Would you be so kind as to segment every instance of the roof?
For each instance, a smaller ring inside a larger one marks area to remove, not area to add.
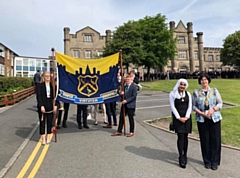
[[[2,43],[0,43],[0,45],[1,45],[8,49],[12,52],[13,52],[15,56],[20,56],[18,54],[8,47]]]
[[[76,33],[78,33],[82,31],[83,31],[88,28],[97,33],[100,35],[100,33],[94,29],[89,26],[87,26],[77,31]]]
[[[16,57],[26,58],[30,58],[39,59],[52,60],[49,58],[37,57],[23,56],[18,56]]]

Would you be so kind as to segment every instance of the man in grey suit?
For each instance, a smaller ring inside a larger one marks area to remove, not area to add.
[[[137,93],[137,89],[135,85],[133,83],[133,79],[131,75],[129,73],[126,77],[125,85],[124,87],[124,91],[121,91],[120,94],[123,95],[124,95],[124,100],[123,98],[122,104],[119,121],[119,125],[116,133],[112,134],[112,136],[121,136],[122,134],[122,130],[124,122],[123,109],[124,107],[125,113],[126,114],[127,114],[129,119],[129,123],[130,127],[129,132],[127,135],[127,137],[132,137],[134,134],[134,119],[136,104]]]

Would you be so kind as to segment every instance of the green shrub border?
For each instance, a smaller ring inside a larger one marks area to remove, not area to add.
[[[9,94],[25,89],[30,87],[34,85],[33,80],[33,78],[21,77],[0,77],[0,95]]]

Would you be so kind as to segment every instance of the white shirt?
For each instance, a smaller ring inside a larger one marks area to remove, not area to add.
[[[50,98],[50,86],[46,86],[46,90],[47,98]]]
[[[180,116],[177,110],[176,110],[174,102],[176,98],[174,92],[172,92],[174,91],[170,92],[169,96],[170,106],[173,113],[177,119],[180,119]],[[185,117],[190,118],[190,116],[192,109],[192,98],[190,93],[188,92],[187,92],[189,99],[188,107]],[[183,98],[185,95],[185,90],[183,93]]]

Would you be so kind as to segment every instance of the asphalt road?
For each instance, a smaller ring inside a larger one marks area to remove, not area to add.
[[[145,124],[143,121],[168,116],[170,115],[170,108],[168,100],[168,93],[160,92],[143,92],[138,95],[137,104],[137,110],[135,119],[136,123],[136,129],[134,137],[129,138],[124,136],[112,137],[110,134],[116,131],[116,127],[109,129],[102,128],[103,124],[101,121],[96,127],[93,120],[89,120],[90,130],[84,129],[78,130],[76,120],[76,106],[71,104],[70,109],[68,123],[68,128],[61,128],[58,133],[58,143],[53,142],[48,146],[41,146],[26,172],[25,177],[32,174],[35,171],[34,177],[48,178],[57,177],[67,177],[76,178],[80,177],[87,178],[146,178],[157,178],[161,177],[176,178],[182,177],[189,178],[196,177],[240,178],[239,168],[240,160],[240,151],[224,148],[222,150],[222,160],[221,165],[217,171],[208,170],[204,168],[202,161],[199,142],[194,140],[189,140],[188,159],[187,169],[183,169],[178,166],[178,155],[176,145],[176,135],[161,130]],[[6,178],[11,178],[15,177],[22,171],[25,164],[38,143],[40,137],[37,129],[29,140],[27,138],[37,123],[37,114],[35,106],[35,98],[34,96],[0,114],[0,134],[1,138],[0,142],[1,146],[0,150],[1,158],[0,168],[4,173]],[[12,157],[15,153],[16,160]],[[16,157],[16,151],[20,153]],[[99,118],[99,122],[103,119]]]

